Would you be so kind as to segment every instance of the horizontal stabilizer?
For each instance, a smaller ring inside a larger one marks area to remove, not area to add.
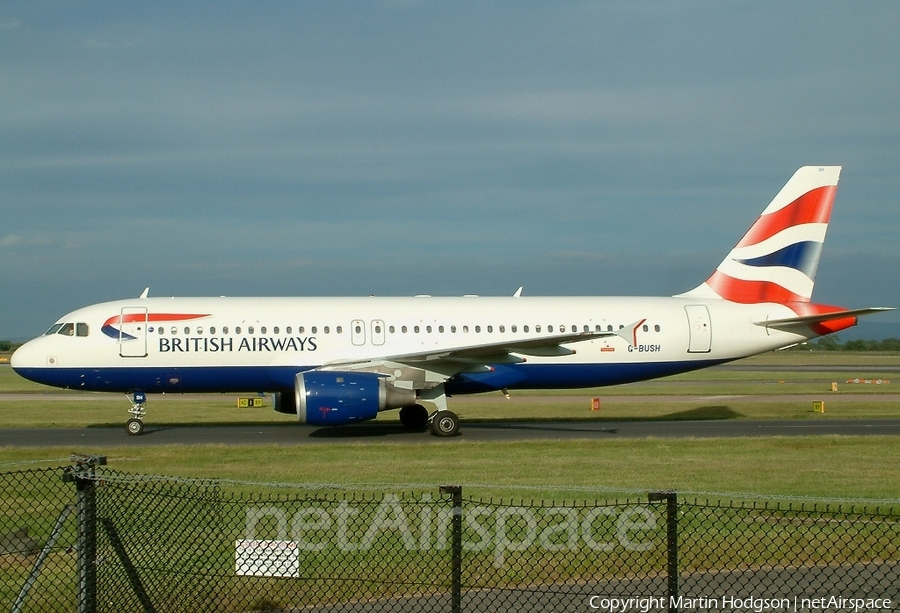
[[[794,326],[809,325],[867,315],[894,310],[892,307],[872,307],[860,309],[843,310],[825,313],[773,320],[758,321],[753,324],[764,327],[781,328],[786,328]]]

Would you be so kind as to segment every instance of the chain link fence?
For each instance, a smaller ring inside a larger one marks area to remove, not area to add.
[[[655,492],[645,498],[620,501],[521,502],[467,497],[460,486],[398,491],[355,492],[144,476],[108,470],[94,457],[63,468],[0,473],[0,608],[12,611],[146,612],[207,611],[590,611],[765,610],[824,611],[900,610],[900,510],[887,508],[684,501],[671,492]]]

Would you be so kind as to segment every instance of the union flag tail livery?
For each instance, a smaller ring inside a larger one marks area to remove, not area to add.
[[[272,393],[275,409],[306,425],[333,426],[375,419],[381,411],[396,409],[404,426],[450,437],[459,432],[459,419],[448,407],[448,396],[481,392],[606,386],[649,379],[698,369],[781,348],[855,325],[859,316],[887,309],[877,308],[848,309],[811,303],[815,276],[835,195],[840,167],[807,167],[799,169],[708,279],[692,291],[673,297],[528,297],[520,290],[506,297],[324,298],[150,298],[146,289],[138,298],[101,303],[79,309],[60,318],[45,334],[21,346],[10,360],[15,371],[28,379],[61,388],[129,393],[132,403],[126,431],[141,434],[147,393]]]
[[[837,166],[808,166],[799,169],[766,208],[757,220],[704,284],[682,296],[695,297],[717,297],[740,303],[808,303],[811,299],[815,277],[832,209],[841,168]]]

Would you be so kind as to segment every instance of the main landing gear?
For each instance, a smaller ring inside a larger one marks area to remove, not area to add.
[[[141,435],[144,429],[143,418],[146,413],[145,404],[146,406],[146,394],[143,392],[135,392],[128,397],[132,403],[132,407],[128,411],[133,417],[126,422],[126,429],[129,435]]]
[[[422,428],[427,425],[432,434],[439,437],[451,437],[459,434],[460,426],[459,416],[447,409],[447,403],[444,385],[443,384],[421,390],[419,397],[420,403],[433,407],[434,411],[429,416],[426,408],[420,404],[414,406],[419,420],[423,413],[427,416],[426,424],[422,424]],[[401,412],[401,421],[403,421],[403,416]]]
[[[429,415],[427,410],[423,405],[416,404],[402,407],[399,412],[399,417],[402,424],[405,428],[414,431],[421,431],[425,429],[429,422]]]
[[[441,410],[433,414],[430,418],[430,430],[435,436],[442,437],[447,437],[459,435],[460,422],[458,416],[450,410]]]
[[[451,411],[445,409],[436,411],[431,416],[424,406],[417,404],[401,408],[399,415],[401,423],[408,429],[414,431],[422,431],[428,428],[433,435],[441,437],[455,436],[459,434],[460,421],[457,415]]]

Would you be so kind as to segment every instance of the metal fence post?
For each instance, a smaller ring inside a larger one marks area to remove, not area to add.
[[[675,605],[678,595],[678,542],[677,523],[678,505],[676,492],[672,491],[664,492],[649,492],[648,497],[650,502],[657,502],[666,501],[667,531],[667,593],[669,604],[668,609],[669,613],[678,613],[678,609]]]
[[[95,467],[106,464],[106,456],[72,456],[75,466],[66,468],[62,479],[67,482],[74,482],[76,486],[77,531],[76,550],[76,569],[78,585],[77,613],[96,613],[96,568],[97,522]]]
[[[462,486],[440,486],[440,493],[451,495],[452,507],[452,590],[452,613],[461,613],[461,586],[462,564]]]

